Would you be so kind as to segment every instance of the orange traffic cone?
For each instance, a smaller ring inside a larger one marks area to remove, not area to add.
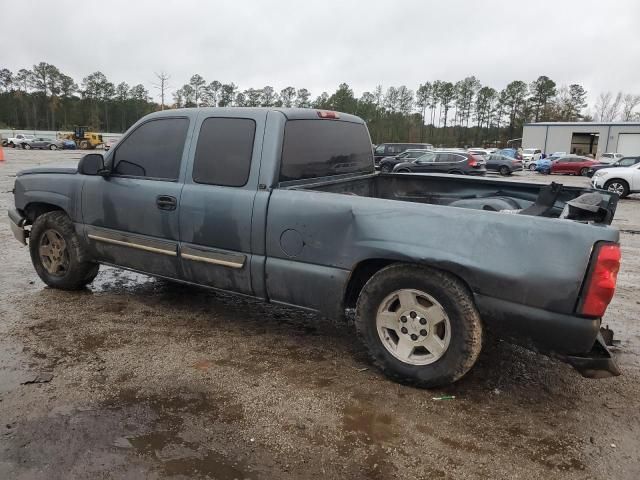
[[[5,160],[4,155],[3,149],[0,145],[0,162],[3,162]]]

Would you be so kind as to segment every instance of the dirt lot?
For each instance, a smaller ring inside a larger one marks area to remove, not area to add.
[[[47,289],[33,271],[27,250],[13,239],[4,214],[0,214],[0,435],[0,479],[96,479],[127,478],[305,479],[309,478],[374,479],[479,478],[638,479],[640,471],[640,197],[621,201],[615,223],[622,231],[623,262],[617,292],[605,319],[622,342],[615,352],[624,376],[603,380],[585,380],[566,365],[490,338],[479,363],[465,379],[450,388],[432,391],[413,389],[389,381],[369,365],[350,325],[333,323],[307,314],[197,289],[193,289],[105,267],[86,291],[72,293]],[[0,165],[0,212],[10,206],[15,172],[30,165],[79,158],[79,152],[4,151],[8,160]],[[552,177],[567,184],[588,184],[585,178]],[[552,178],[526,173],[517,176],[546,183]],[[432,400],[443,394],[456,396],[453,400]]]

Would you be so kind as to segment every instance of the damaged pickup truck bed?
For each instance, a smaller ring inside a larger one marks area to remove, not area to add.
[[[29,245],[34,268],[45,283],[55,288],[79,289],[94,280],[100,263],[306,309],[334,318],[354,310],[356,329],[374,363],[393,379],[429,387],[455,382],[473,366],[480,352],[485,327],[540,352],[566,360],[587,376],[598,377],[620,374],[600,335],[601,318],[614,293],[620,255],[618,231],[610,227],[618,199],[615,194],[554,184],[547,186],[447,175],[375,174],[369,134],[363,121],[351,115],[305,109],[205,108],[157,112],[141,119],[104,158],[95,152],[84,157],[78,166],[42,167],[20,172],[15,183],[15,208],[9,212],[16,238]]]

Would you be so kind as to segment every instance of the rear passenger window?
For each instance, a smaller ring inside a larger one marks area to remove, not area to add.
[[[256,124],[253,120],[240,118],[217,118],[213,117],[205,120],[202,125],[198,139],[193,170],[193,180],[197,183],[237,187],[246,185],[250,171]]]
[[[141,125],[119,144],[114,155],[114,173],[118,175],[152,178],[166,180],[177,180],[189,122],[187,118],[163,118],[150,121]]]

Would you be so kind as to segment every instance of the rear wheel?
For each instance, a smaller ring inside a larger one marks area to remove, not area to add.
[[[388,173],[392,171],[392,168],[388,165],[382,165],[381,168],[381,172],[383,172]]]
[[[397,170],[396,173],[410,173],[410,170],[405,168],[404,168]]]
[[[510,169],[506,166],[501,166],[499,169],[499,171],[500,175],[505,176],[510,175],[511,173]]]
[[[85,149],[89,149],[89,142],[87,141],[81,141],[80,144],[80,149],[87,150]]]
[[[56,211],[43,214],[37,217],[31,229],[29,240],[30,255],[35,269],[42,281],[51,287],[66,290],[77,290],[82,288],[93,280],[98,273],[99,265],[89,260],[89,257],[75,231],[73,223],[69,217],[63,211]]]
[[[614,179],[606,182],[604,187],[607,191],[618,194],[620,198],[624,198],[629,195],[629,186],[624,180]]]
[[[57,148],[58,147],[54,144],[51,144],[49,147],[50,150],[56,150]]]
[[[32,148],[30,144],[26,143],[25,143],[21,146],[23,146],[23,149],[30,150]]]
[[[374,364],[392,379],[426,388],[430,388],[453,383],[469,371],[475,363],[480,353],[482,341],[482,326],[480,318],[469,291],[461,281],[447,273],[416,265],[396,264],[382,269],[367,282],[359,296],[356,309],[356,328]]]
[[[532,163],[532,164],[529,165],[529,170],[531,171],[535,171],[536,169],[536,165]]]
[[[587,176],[588,174],[589,169],[586,167],[582,167],[584,168],[581,168],[579,173],[580,173],[581,176]]]

